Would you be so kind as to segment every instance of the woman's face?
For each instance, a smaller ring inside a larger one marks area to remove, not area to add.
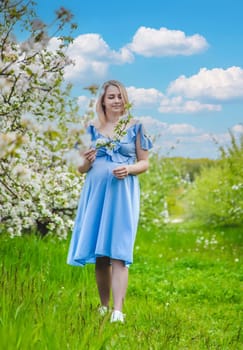
[[[106,89],[106,92],[104,98],[104,102],[105,110],[106,114],[117,115],[119,116],[123,114],[124,112],[124,102],[122,96],[118,87],[111,85]]]

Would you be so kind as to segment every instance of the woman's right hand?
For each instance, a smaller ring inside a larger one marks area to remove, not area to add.
[[[96,153],[97,153],[96,149],[92,148],[88,150],[83,153],[83,157],[89,161],[91,163],[93,163],[96,157]]]

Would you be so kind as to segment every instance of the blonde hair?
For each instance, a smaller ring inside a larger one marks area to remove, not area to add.
[[[114,80],[108,80],[110,81],[106,81],[102,86],[101,91],[96,104],[96,110],[99,122],[101,125],[105,123],[106,119],[106,116],[104,104],[104,100],[107,89],[110,86],[114,86],[118,88],[121,94],[124,105],[124,106],[130,103],[129,102],[128,95],[126,89],[123,84],[118,81]],[[125,112],[125,107],[121,114],[122,116]]]

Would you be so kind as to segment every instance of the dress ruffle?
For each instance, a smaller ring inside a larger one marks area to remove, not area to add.
[[[140,134],[140,140],[141,148],[144,150],[148,150],[152,148],[153,146],[151,139],[148,136],[145,132],[143,125],[140,122],[139,124],[135,124],[137,127],[137,132],[141,133]]]

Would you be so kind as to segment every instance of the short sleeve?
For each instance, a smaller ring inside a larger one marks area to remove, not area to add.
[[[152,148],[153,146],[153,144],[151,140],[147,134],[146,133],[144,127],[141,123],[138,124],[137,133],[141,134],[140,135],[140,140],[141,148],[144,150],[148,150]]]
[[[95,129],[94,125],[91,124],[87,126],[86,130],[87,134],[90,134],[92,142],[94,140],[96,135],[95,134]]]

